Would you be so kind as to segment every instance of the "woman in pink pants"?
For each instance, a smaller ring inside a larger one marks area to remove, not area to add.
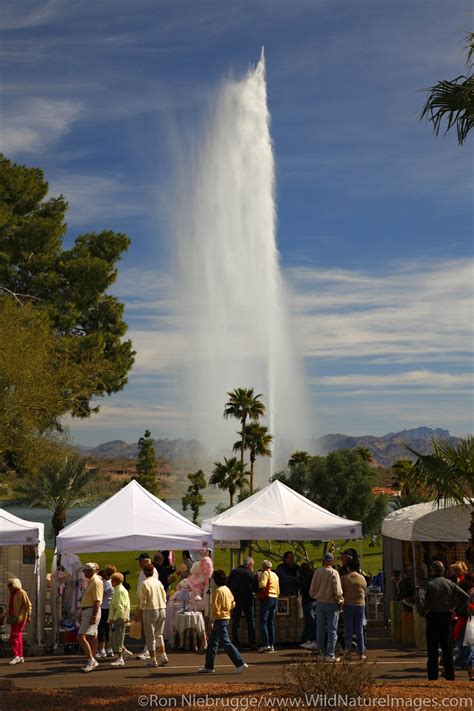
[[[30,600],[26,591],[22,589],[21,582],[18,578],[12,578],[8,580],[8,589],[10,593],[8,609],[7,623],[11,625],[11,631],[9,641],[11,646],[13,657],[9,664],[13,665],[24,662],[23,651],[23,632],[25,625],[31,621],[32,606]]]

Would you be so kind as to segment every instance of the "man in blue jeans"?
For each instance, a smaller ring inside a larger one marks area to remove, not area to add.
[[[247,557],[242,564],[232,570],[229,576],[227,584],[233,595],[235,600],[235,606],[232,611],[231,615],[232,623],[232,642],[237,649],[240,649],[240,640],[239,629],[242,613],[244,614],[247,622],[248,646],[255,651],[256,647],[256,636],[254,606],[254,596],[258,588],[258,580],[256,574],[253,572],[254,562],[253,558]]]
[[[309,592],[310,596],[317,600],[316,608],[317,630],[317,653],[323,655],[324,661],[333,662],[339,660],[335,655],[335,650],[337,639],[337,630],[340,610],[343,603],[343,593],[339,573],[334,567],[334,556],[329,552],[324,555],[323,562],[323,567],[315,571]],[[327,646],[325,651],[325,639],[327,633]]]

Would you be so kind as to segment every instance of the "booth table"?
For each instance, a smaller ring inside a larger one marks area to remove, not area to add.
[[[204,619],[201,612],[187,611],[176,613],[174,621],[170,642],[172,647],[176,649],[181,649],[189,651],[201,651],[206,649],[207,645],[207,640]]]

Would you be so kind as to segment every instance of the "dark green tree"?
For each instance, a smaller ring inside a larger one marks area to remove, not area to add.
[[[308,452],[296,450],[291,456],[288,462],[288,467],[293,467],[299,464],[307,464],[311,457]]]
[[[234,457],[229,459],[224,458],[224,462],[215,462],[213,471],[209,480],[209,484],[217,487],[222,490],[229,492],[230,500],[230,505],[232,508],[234,501],[234,496],[238,490],[244,490],[249,484],[248,472],[246,472],[243,464]]]
[[[425,91],[429,92],[427,100],[421,114],[420,119],[426,119],[432,123],[435,135],[438,135],[445,120],[446,122],[445,134],[455,127],[457,132],[458,144],[462,145],[466,140],[469,132],[474,124],[474,77],[472,73],[472,58],[474,50],[474,33],[469,33],[466,39],[468,76],[462,75],[453,80],[442,80]]]
[[[155,496],[159,496],[159,480],[157,476],[157,464],[154,446],[150,431],[146,430],[143,437],[138,440],[138,446],[137,474],[134,478],[138,483]]]
[[[233,451],[241,451],[244,440],[245,442],[245,448],[250,452],[250,481],[249,492],[253,494],[254,488],[254,469],[257,456],[271,457],[272,453],[270,447],[273,437],[268,431],[267,427],[259,424],[257,421],[251,421],[246,427],[245,439],[243,438],[234,444]]]
[[[224,414],[224,418],[232,417],[238,419],[241,425],[241,429],[240,433],[242,446],[240,450],[241,454],[240,460],[243,468],[244,460],[244,452],[246,448],[245,437],[246,439],[246,426],[248,419],[257,420],[265,414],[265,406],[260,399],[262,394],[254,394],[254,388],[237,388],[227,393],[229,399],[225,405]]]
[[[107,293],[117,276],[116,264],[131,242],[126,235],[106,230],[99,233],[89,233],[78,236],[70,249],[63,249],[63,238],[66,232],[66,220],[67,203],[64,197],[47,198],[48,185],[41,170],[13,163],[0,154],[0,293],[7,294],[22,303],[28,302],[45,311],[57,337],[62,339],[72,362],[79,366],[80,376],[70,383],[68,398],[57,415],[69,412],[76,416],[86,416],[99,408],[91,406],[91,400],[121,390],[127,381],[127,375],[133,363],[134,355],[131,342],[123,339],[127,329],[123,316],[124,307],[117,298]]]
[[[183,510],[185,511],[189,508],[193,514],[193,523],[198,524],[199,513],[200,509],[205,503],[205,499],[201,492],[207,486],[205,476],[203,470],[198,470],[197,472],[188,474],[187,477],[190,482],[186,493],[182,498],[182,502]]]
[[[38,506],[50,509],[53,513],[52,520],[52,527],[55,539],[65,525],[68,510],[82,502],[85,497],[85,488],[97,475],[97,470],[87,468],[84,460],[76,455],[68,455],[65,459],[52,461],[44,465],[42,469],[38,474],[27,481],[22,481],[17,484],[14,491],[17,500],[31,507]]]

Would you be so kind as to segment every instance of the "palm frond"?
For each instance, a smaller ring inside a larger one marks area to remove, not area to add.
[[[446,122],[445,136],[455,125],[456,127],[459,146],[463,144],[467,138],[469,132],[474,124],[474,77],[460,76],[451,81],[444,80],[427,89],[429,94],[420,116],[421,121],[426,118],[432,123],[435,135],[438,135],[445,120]]]

